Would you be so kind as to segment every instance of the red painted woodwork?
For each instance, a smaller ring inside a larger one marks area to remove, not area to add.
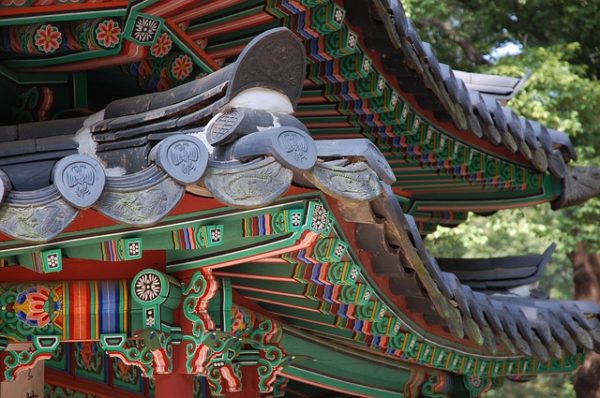
[[[56,281],[79,280],[107,280],[132,279],[136,274],[142,270],[150,267],[158,270],[162,272],[166,271],[165,251],[144,251],[141,259],[122,262],[107,262],[95,260],[71,259],[63,259],[63,271],[56,273],[38,273],[19,266],[13,266],[4,268],[0,268],[0,282]]]
[[[179,373],[172,373],[174,374],[159,375],[155,375],[155,398],[193,398],[194,379],[195,375],[190,375]]]
[[[261,397],[258,387],[258,375],[256,366],[242,366],[242,390],[236,393],[228,392],[226,394],[226,398],[257,398]]]

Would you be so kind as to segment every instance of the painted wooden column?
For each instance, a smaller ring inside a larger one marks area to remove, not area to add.
[[[181,398],[194,398],[194,375],[192,375],[181,373],[172,373],[163,375],[159,374],[155,375],[154,379],[155,381],[155,398],[170,398],[174,397]]]
[[[242,366],[242,374],[243,386],[241,390],[237,392],[229,392],[226,394],[226,398],[258,398],[262,396],[259,390],[258,366],[254,365],[255,366]]]

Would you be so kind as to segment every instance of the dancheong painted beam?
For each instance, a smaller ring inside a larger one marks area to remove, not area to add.
[[[553,252],[552,244],[544,254],[487,259],[436,259],[427,252],[422,237],[440,225],[458,225],[472,212],[484,213],[548,202],[555,208],[579,204],[600,192],[598,169],[568,166],[576,154],[566,135],[520,117],[504,105],[523,81],[454,72],[438,60],[428,44],[421,41],[398,0],[263,0],[58,2],[30,0],[6,0],[0,8],[0,85],[7,94],[0,99],[0,392],[19,390],[28,397],[182,397],[325,396],[332,394],[372,397],[478,397],[507,380],[525,381],[539,374],[571,372],[584,362],[587,351],[600,350],[600,307],[593,303],[544,299],[529,294]]]

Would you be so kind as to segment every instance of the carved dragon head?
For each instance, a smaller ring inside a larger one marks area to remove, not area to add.
[[[596,167],[585,167],[582,166],[570,168],[567,175],[563,181],[563,194],[552,202],[552,209],[557,209],[580,204],[596,196],[600,196],[600,168]]]

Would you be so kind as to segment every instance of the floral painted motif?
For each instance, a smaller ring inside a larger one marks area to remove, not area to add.
[[[232,331],[233,333],[240,332],[245,332],[248,327],[250,321],[244,312],[240,311],[239,307],[232,307],[232,319],[233,317]]]
[[[173,42],[170,36],[167,32],[163,32],[159,37],[155,43],[155,44],[151,46],[151,53],[154,57],[159,58],[163,57],[169,53],[172,47]]]
[[[135,293],[137,297],[141,300],[146,301],[151,301],[157,298],[160,292],[161,288],[161,282],[158,276],[152,273],[148,273],[140,276],[135,284]]]
[[[313,216],[311,223],[311,228],[316,231],[320,231],[325,229],[327,227],[329,214],[325,207],[321,205],[316,205],[314,209]]]
[[[57,27],[50,24],[45,24],[40,27],[36,32],[34,38],[34,43],[37,49],[42,52],[46,54],[52,53],[56,51],[60,46],[62,42],[62,34]]]
[[[154,38],[157,32],[159,26],[159,22],[155,20],[138,16],[137,20],[136,20],[134,29],[133,34],[134,39],[143,42],[151,42]]]
[[[85,342],[78,342],[74,344],[75,352],[75,359],[77,368],[82,369],[89,372],[98,373],[101,369],[103,365],[103,360],[104,354],[97,342],[83,341]]]
[[[190,76],[191,72],[192,72],[193,66],[191,58],[188,55],[182,54],[176,58],[171,66],[171,73],[174,78],[178,80],[183,80]]]
[[[10,312],[14,312],[19,320],[33,327],[42,328],[55,321],[59,317],[61,309],[60,297],[52,290],[44,286],[36,286],[19,293],[14,303],[9,304],[6,309]]]
[[[118,23],[112,19],[108,19],[103,21],[99,23],[95,31],[95,38],[99,45],[105,48],[112,48],[116,46],[119,42],[119,37],[121,33],[121,29]]]

